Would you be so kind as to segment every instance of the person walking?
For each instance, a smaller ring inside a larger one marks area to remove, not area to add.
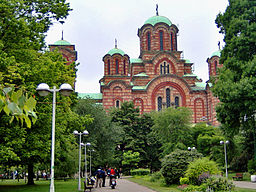
[[[103,173],[102,182],[102,187],[105,187],[105,183],[107,174],[105,167],[102,171],[103,171],[102,175]]]

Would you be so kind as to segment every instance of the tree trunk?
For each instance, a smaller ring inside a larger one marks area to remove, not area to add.
[[[33,167],[33,163],[29,163],[28,166],[28,181],[27,185],[34,185],[34,179],[33,181],[34,176]]]

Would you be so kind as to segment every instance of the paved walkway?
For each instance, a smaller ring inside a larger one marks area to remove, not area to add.
[[[115,189],[110,189],[112,188],[108,186],[106,187],[99,188],[95,188],[91,191],[94,192],[126,192],[156,192],[148,188],[137,184],[129,181],[130,180],[124,179],[117,179],[117,185]],[[109,183],[109,181],[107,178],[106,183]]]
[[[245,181],[233,181],[233,183],[234,183],[236,187],[243,188],[256,189],[256,183],[249,182]]]
[[[92,192],[129,192],[156,192],[146,187],[140,185],[136,183],[134,183],[126,179],[117,179],[117,184],[116,189],[111,189],[109,186],[100,188],[96,188],[92,189]],[[249,182],[245,181],[233,181],[236,187],[242,188],[255,189],[256,191],[256,183]],[[106,183],[109,183],[109,181],[107,178]]]

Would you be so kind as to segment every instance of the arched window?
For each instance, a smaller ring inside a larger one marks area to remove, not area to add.
[[[160,44],[160,49],[162,52],[163,48],[163,31],[161,31],[159,32]]]
[[[175,106],[176,108],[179,107],[179,97],[177,95],[175,98]]]
[[[169,74],[170,70],[169,65],[168,63],[167,65],[165,61],[164,63],[160,65],[160,74]]]
[[[124,72],[124,76],[126,73],[126,61],[124,59],[124,64],[123,68]]]
[[[158,111],[161,111],[162,109],[162,97],[158,97],[157,101],[158,103]]]
[[[118,100],[116,100],[115,107],[118,108],[120,107],[120,101]]]
[[[168,87],[166,90],[166,104],[167,108],[171,106],[170,95],[170,90]]]
[[[151,45],[150,32],[148,32],[147,35],[147,50],[150,50],[151,49]]]
[[[107,71],[108,69],[108,75],[110,75],[110,60],[108,60]]]
[[[171,51],[175,50],[174,49],[173,38],[173,32],[171,32]]]
[[[120,73],[119,72],[119,64],[118,59],[115,60],[116,66],[116,74]]]

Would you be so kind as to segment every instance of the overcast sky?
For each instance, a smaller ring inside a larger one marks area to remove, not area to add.
[[[172,23],[176,25],[179,29],[178,44],[178,50],[184,52],[184,59],[188,59],[194,63],[195,74],[205,82],[208,80],[208,65],[206,61],[209,56],[214,52],[218,50],[218,40],[223,47],[223,37],[220,33],[215,23],[216,15],[224,12],[228,4],[228,0],[180,0],[176,1],[172,0],[69,0],[71,7],[73,10],[68,17],[63,26],[56,22],[50,29],[46,41],[49,45],[61,39],[61,30],[64,29],[64,39],[75,45],[78,55],[78,61],[80,64],[78,67],[76,87],[76,92],[83,93],[100,93],[99,79],[103,77],[103,63],[102,58],[110,49],[114,48],[116,38],[118,42],[118,48],[121,49],[132,58],[138,58],[139,54],[139,39],[137,35],[138,28],[141,28],[145,21],[156,14],[156,4],[158,4],[159,15],[168,17]]]

